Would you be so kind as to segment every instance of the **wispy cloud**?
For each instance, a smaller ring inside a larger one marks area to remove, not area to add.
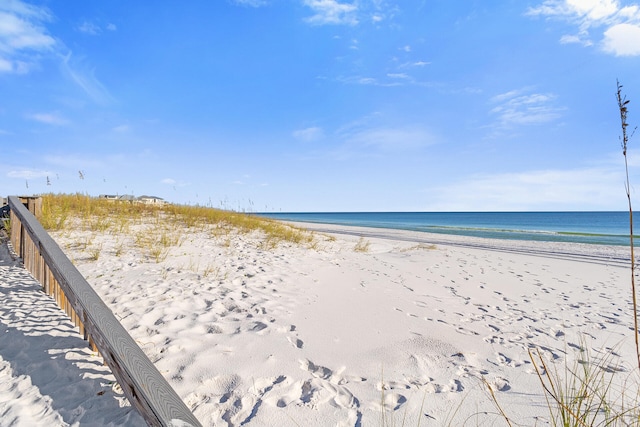
[[[48,34],[43,24],[52,18],[46,9],[31,5],[18,0],[3,0],[0,4],[0,72],[19,73],[27,73],[38,60],[38,55],[52,49],[56,43],[55,39]]]
[[[109,23],[102,25],[97,23],[93,21],[86,20],[76,27],[77,31],[81,32],[88,35],[96,36],[102,34],[105,30],[111,32],[117,31],[117,27],[114,23]]]
[[[7,177],[11,178],[26,179],[31,179],[42,178],[53,175],[50,171],[43,170],[25,169],[14,169],[16,170],[11,170],[7,173]]]
[[[71,51],[63,57],[61,66],[64,73],[75,83],[96,103],[103,105],[112,103],[114,100],[107,90],[95,75],[95,69],[88,67],[82,59],[73,58]]]
[[[490,103],[494,105],[490,113],[498,118],[494,127],[502,130],[524,125],[532,125],[546,123],[560,118],[565,109],[556,105],[555,100],[556,96],[552,94],[534,93],[530,93],[529,89],[525,88],[507,92],[493,97]]]
[[[86,34],[93,35],[97,35],[101,33],[102,29],[97,25],[93,23],[88,21],[84,21],[79,27],[78,25],[78,31],[79,31]]]
[[[438,138],[428,129],[423,126],[412,124],[385,124],[384,116],[378,112],[346,124],[335,131],[331,139],[340,143],[339,147],[331,154],[340,159],[347,159],[355,157],[377,156],[414,151],[438,143]]]
[[[410,75],[409,77],[406,73],[388,73],[387,76],[388,77],[392,79],[399,79],[406,80],[410,79]]]
[[[293,132],[293,136],[297,139],[304,142],[310,142],[315,141],[322,138],[324,134],[322,128],[318,127],[307,127],[309,128],[300,129]]]
[[[344,135],[345,142],[349,145],[364,148],[373,148],[380,151],[402,151],[411,150],[434,144],[436,141],[432,134],[422,128],[409,126],[407,127],[376,127],[368,129],[363,129],[353,132],[349,132]]]
[[[388,75],[378,78],[363,76],[355,75],[357,76],[343,76],[337,77],[336,81],[346,84],[352,84],[370,86],[381,86],[385,87],[398,86],[402,85],[406,83],[405,81],[399,81],[398,79]]]
[[[341,3],[336,0],[303,0],[303,4],[312,9],[313,15],[304,20],[313,25],[338,25],[342,24],[351,25],[358,25],[358,21],[357,14],[358,8],[355,3]]]
[[[306,22],[313,25],[349,25],[353,26],[362,23],[369,23],[378,27],[384,22],[392,22],[399,9],[395,4],[395,1],[385,0],[302,0],[302,3],[313,11],[313,15],[305,19]]]
[[[265,0],[232,0],[232,3],[243,6],[258,7],[260,7],[268,4],[269,3]]]
[[[400,68],[415,67],[423,67],[431,64],[431,62],[423,61],[415,61],[413,62],[408,62],[400,65]]]
[[[600,166],[588,168],[565,170],[535,170],[513,173],[486,174],[470,176],[460,181],[440,187],[426,190],[431,201],[424,209],[440,211],[490,210],[494,211],[535,210],[570,210],[578,208],[582,210],[592,210],[609,209],[620,204],[623,179],[620,168]]]
[[[562,35],[560,43],[579,43],[585,46],[594,46],[593,34],[596,30],[602,35],[601,39],[597,43],[603,51],[618,56],[633,56],[640,55],[640,7],[637,3],[622,7],[618,0],[545,0],[541,5],[527,9],[526,14],[530,16],[543,16],[566,21],[576,27],[576,33]]]
[[[60,126],[69,124],[69,121],[57,113],[36,113],[27,115],[27,118],[46,124],[51,125]]]

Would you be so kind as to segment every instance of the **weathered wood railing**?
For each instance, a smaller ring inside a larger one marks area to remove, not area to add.
[[[9,201],[11,224],[11,241],[15,251],[23,260],[25,268],[43,285],[44,291],[53,296],[59,305],[79,328],[81,333],[102,356],[113,373],[128,399],[150,426],[200,426],[199,422],[119,322],[113,314],[38,221],[18,197],[10,196]],[[33,211],[39,210],[36,199],[30,198],[26,202]]]

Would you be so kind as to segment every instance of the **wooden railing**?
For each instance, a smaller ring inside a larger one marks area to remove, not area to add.
[[[9,201],[11,224],[11,242],[15,251],[23,260],[25,268],[43,285],[43,290],[54,298],[59,305],[79,328],[81,333],[102,356],[114,375],[131,403],[151,426],[200,426],[199,422],[135,342],[109,309],[41,225],[33,214],[24,204],[26,203],[34,213],[39,210],[37,198],[22,199],[10,195]]]

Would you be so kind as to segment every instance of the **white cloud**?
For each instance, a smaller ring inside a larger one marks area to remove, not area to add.
[[[420,61],[415,61],[413,62],[407,62],[399,65],[399,68],[422,67],[432,64],[430,63],[432,62]]]
[[[38,170],[26,169],[21,169],[17,170],[12,170],[7,173],[7,177],[11,178],[28,179],[33,179],[46,177],[52,175],[49,171]]]
[[[117,31],[117,26],[115,24],[111,23],[109,23],[108,25],[107,23],[106,29],[109,31]]]
[[[397,77],[402,74],[388,74],[385,76],[389,79],[378,79],[373,77],[355,76],[343,77],[345,76],[338,77],[336,80],[342,83],[349,84],[367,85],[372,86],[390,87],[403,85],[411,83],[411,84],[416,83],[407,76],[407,79],[402,80]]]
[[[355,25],[359,23],[356,15],[358,8],[355,4],[347,3],[341,3],[336,0],[304,0],[303,3],[308,7],[312,9],[315,14],[310,17],[306,18],[305,21],[313,25],[340,25],[338,24]]]
[[[166,179],[161,180],[161,183],[168,185],[174,185],[178,182],[173,179],[169,178],[164,178]]]
[[[101,33],[102,32],[101,28],[97,25],[91,22],[87,21],[84,21],[78,28],[79,31],[86,34],[93,35],[97,35]]]
[[[529,125],[545,123],[558,119],[562,114],[564,108],[554,105],[555,95],[551,94],[528,93],[528,89],[520,89],[507,92],[496,96],[491,100],[493,104],[498,104],[489,111],[498,118],[497,128],[504,129],[519,125]]]
[[[594,21],[601,20],[615,14],[619,8],[618,1],[614,0],[565,0],[568,7],[580,15],[587,17],[587,19]]]
[[[633,56],[640,55],[640,25],[622,24],[618,24],[611,27],[604,32],[603,48],[604,50],[617,56]]]
[[[388,72],[387,77],[394,79],[411,79],[409,78],[411,77],[404,73],[389,73]]]
[[[566,34],[560,37],[560,43],[579,43],[585,46],[591,46],[595,44],[592,40],[592,33],[597,32],[602,34],[602,40],[598,44],[604,52],[619,56],[633,56],[640,55],[640,48],[636,47],[640,44],[640,8],[637,4],[621,7],[619,1],[615,0],[545,0],[541,5],[529,9],[526,15],[552,17],[557,19],[564,20],[577,27],[575,34]]]
[[[323,137],[323,130],[319,127],[310,127],[303,129],[297,130],[293,132],[293,136],[297,139],[305,142],[309,142],[317,140]]]
[[[233,3],[243,6],[258,7],[260,7],[268,4],[267,1],[263,0],[233,0]]]
[[[488,174],[472,176],[460,181],[434,189],[427,190],[431,201],[425,209],[440,211],[466,211],[470,210],[489,211],[570,210],[578,209],[584,210],[623,209],[624,195],[622,169],[603,166],[599,167],[569,170],[536,170],[513,173]]]
[[[54,38],[48,35],[43,23],[51,19],[46,9],[27,4],[18,0],[3,0],[0,4],[0,72],[26,73],[30,68],[30,63],[36,61],[39,53],[50,51],[56,44]]]
[[[542,4],[536,7],[528,8],[527,15],[578,17],[591,21],[601,20],[616,14],[619,9],[619,5],[617,0],[545,0]]]
[[[68,124],[69,121],[56,113],[36,113],[27,115],[27,118],[46,124],[59,126]]]
[[[582,44],[585,46],[590,46],[594,44],[589,40],[582,39],[580,36],[576,35],[563,35],[560,39],[560,43],[563,44],[571,44],[573,43],[578,44]]]

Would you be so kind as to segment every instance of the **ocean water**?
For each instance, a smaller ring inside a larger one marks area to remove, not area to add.
[[[599,212],[393,212],[329,213],[263,213],[259,215],[275,219],[296,221],[407,230],[434,233],[501,239],[565,242],[617,245],[629,245],[629,212]],[[634,220],[634,231],[638,230]]]

